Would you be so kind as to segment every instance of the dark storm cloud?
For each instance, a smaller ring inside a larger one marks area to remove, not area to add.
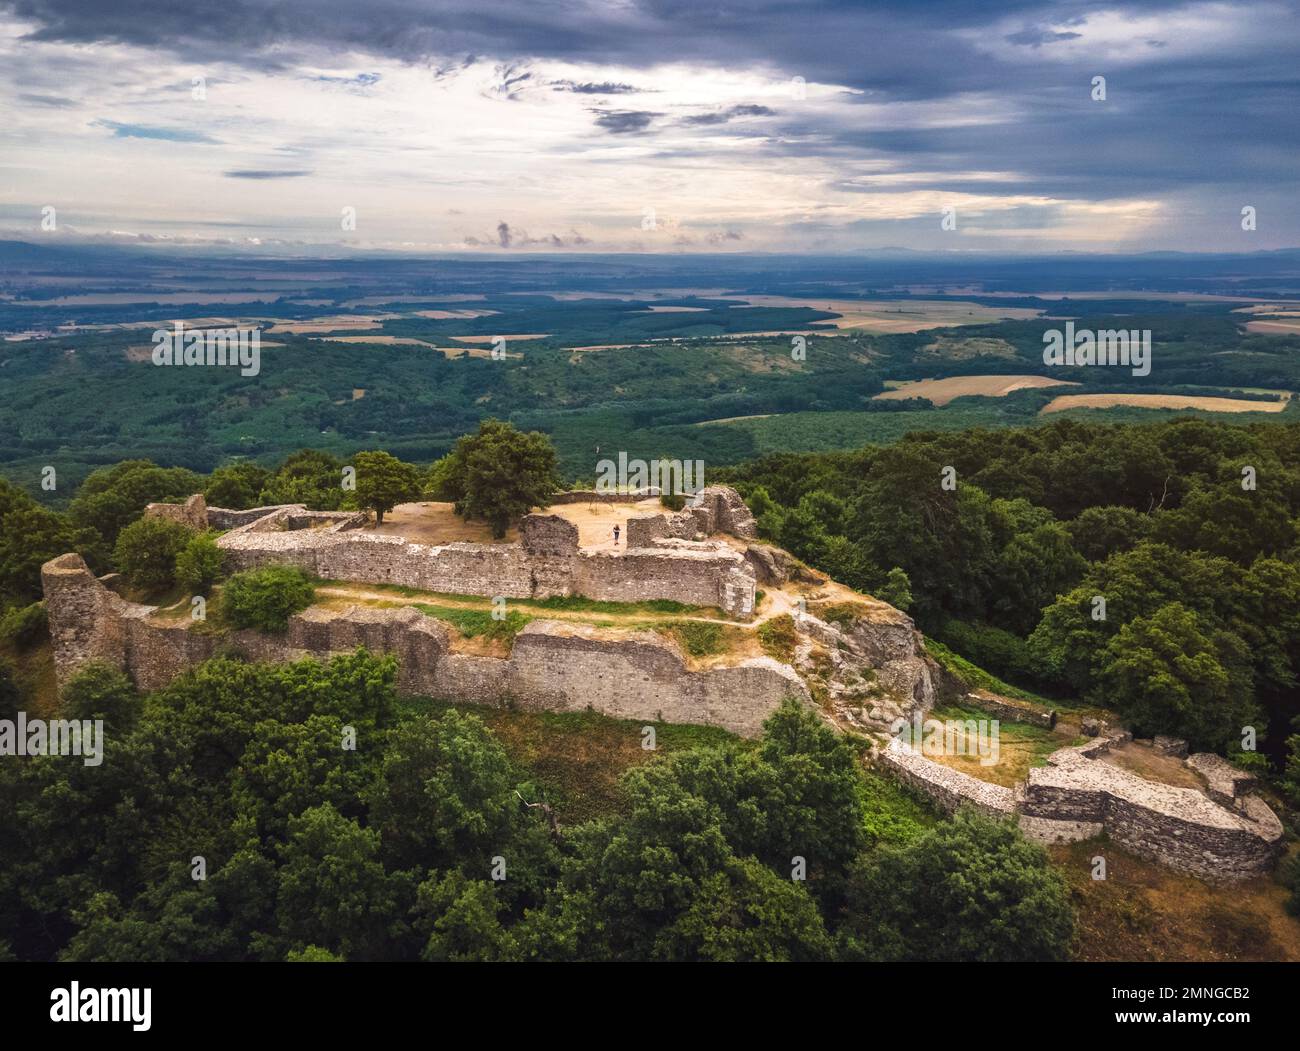
[[[238,169],[222,172],[226,178],[253,180],[267,180],[305,177],[314,173],[310,170],[273,170],[251,169]]]
[[[1052,31],[1037,27],[1031,27],[1009,34],[1005,38],[1008,42],[1036,47],[1047,44],[1081,38],[1082,34],[1070,31]]]
[[[654,119],[662,114],[648,111],[613,111],[593,110],[596,125],[613,134],[621,134],[641,132],[646,130]]]
[[[57,108],[68,108],[76,105],[74,100],[60,96],[24,93],[18,95],[18,100],[31,105],[47,106]]]
[[[1278,0],[1266,9],[1244,3],[1200,4],[1192,0],[1008,0],[992,5],[975,0],[804,0],[634,0],[621,4],[551,0],[246,0],[237,4],[200,4],[179,0],[8,0],[7,9],[32,26],[34,39],[75,43],[122,42],[152,48],[179,60],[236,62],[263,71],[338,55],[366,54],[420,63],[434,75],[461,67],[473,57],[503,64],[506,98],[524,84],[519,68],[550,60],[636,70],[668,63],[760,71],[776,79],[850,88],[866,106],[925,101],[957,110],[963,98],[987,99],[987,122],[931,120],[900,131],[900,122],[834,121],[817,108],[815,96],[765,117],[763,150],[778,155],[879,159],[926,172],[1001,171],[1020,176],[1014,192],[1077,194],[1092,199],[1205,185],[1296,187],[1300,124],[1294,119],[1300,39],[1297,0]],[[660,114],[631,109],[594,111],[596,125],[609,134],[653,137]],[[1210,14],[1251,35],[1247,41],[1187,40]],[[1106,44],[1083,48],[1096,24],[1114,23],[1116,12],[1134,22],[1133,39],[1109,34]],[[549,81],[551,88],[595,96],[627,94],[628,84]],[[1108,76],[1108,101],[1092,103],[1087,91],[1095,73]],[[704,127],[731,119],[707,113],[685,121]]]
[[[580,94],[601,95],[628,94],[640,91],[634,85],[610,82],[595,83],[591,82],[581,83],[570,80],[551,81],[551,87],[555,90]]]
[[[776,116],[776,111],[765,106],[753,104],[741,104],[711,113],[690,116],[683,119],[682,123],[686,125],[701,126],[724,124],[739,118],[755,116]]]

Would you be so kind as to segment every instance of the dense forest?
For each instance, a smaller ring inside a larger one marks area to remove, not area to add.
[[[259,665],[219,657],[145,697],[110,668],[90,665],[61,692],[63,715],[106,720],[106,758],[100,767],[56,755],[0,765],[0,954],[19,959],[365,960],[370,959],[1056,959],[1076,951],[1071,896],[1046,854],[1009,827],[966,814],[947,821],[861,764],[861,741],[831,734],[813,713],[790,704],[772,718],[758,743],[695,731],[630,765],[600,806],[556,778],[554,767],[529,767],[481,720],[434,700],[395,696],[393,660],[360,652],[325,663]],[[1183,420],[1157,425],[1100,426],[1065,419],[1037,427],[909,434],[893,445],[852,452],[772,456],[711,475],[743,490],[765,536],[847,584],[902,604],[963,667],[1059,705],[1096,703],[1116,712],[1139,734],[1173,732],[1262,773],[1292,805],[1300,804],[1300,690],[1300,427]],[[136,459],[94,471],[60,510],[0,481],[0,645],[8,654],[40,654],[45,631],[38,570],[46,559],[77,549],[100,571],[147,568],[154,553],[137,520],[146,503],[204,492],[212,504],[235,507],[291,501],[332,509],[357,501],[339,486],[344,460],[306,449],[269,468],[241,460],[204,474]],[[32,705],[32,673],[0,662],[0,719]],[[400,468],[403,487],[439,473],[423,463]]]
[[[605,960],[1054,959],[1068,953],[1074,922],[1062,879],[1013,828],[969,815],[941,824],[896,790],[863,772],[852,743],[826,728],[812,711],[791,702],[769,720],[762,742],[693,747],[631,769],[622,779],[617,812],[563,827],[537,785],[527,782],[477,716],[398,702],[392,661],[359,653],[322,664],[259,665],[216,659],[142,699],[120,673],[90,666],[65,691],[68,712],[106,719],[108,744],[102,767],[84,767],[78,757],[43,757],[0,767],[0,954],[23,960]],[[920,897],[912,887],[952,888]]]
[[[834,312],[808,307],[753,307],[738,299],[684,297],[608,299],[496,294],[472,301],[474,317],[445,318],[465,301],[421,300],[384,303],[338,315],[309,334],[291,328],[293,321],[329,310],[285,301],[247,306],[263,317],[260,373],[249,378],[230,368],[157,368],[149,360],[151,333],[176,308],[87,307],[85,316],[119,318],[106,329],[3,344],[0,369],[0,471],[46,502],[59,503],[94,468],[137,457],[206,472],[236,456],[270,466],[298,447],[318,448],[342,456],[375,445],[410,460],[432,460],[488,415],[551,435],[568,479],[590,477],[600,448],[618,447],[633,456],[702,459],[709,465],[734,464],[776,450],[830,450],[894,440],[907,430],[1029,425],[1056,391],[1026,390],[1005,398],[965,397],[938,409],[924,399],[873,401],[888,382],[958,375],[1037,373],[1080,384],[1075,390],[1231,396],[1263,402],[1300,387],[1300,336],[1247,333],[1229,305],[1098,301],[1072,305],[1080,327],[1152,330],[1152,375],[1135,378],[1126,368],[1048,368],[1042,361],[1043,331],[1063,324],[1058,316],[881,335],[831,328]],[[497,361],[454,337],[489,338],[494,335],[534,337],[509,343],[509,355]],[[57,464],[64,484],[48,493],[35,485],[44,465]],[[1107,420],[1150,419],[1154,409],[1111,408]],[[781,329],[807,332],[803,358],[792,357],[792,337],[769,334]],[[0,304],[0,321],[25,309],[19,303]]]
[[[1241,755],[1244,728],[1252,726],[1276,758],[1300,710],[1300,533],[1300,426],[1242,426],[1187,419],[1153,426],[1101,426],[1066,420],[1035,428],[915,433],[892,445],[846,453],[773,456],[719,473],[746,493],[764,534],[837,579],[869,592],[885,586],[890,569],[900,568],[909,579],[913,614],[923,629],[981,667],[1020,685],[1063,699],[1086,699],[1118,711],[1139,734],[1169,733],[1262,767],[1263,754]],[[1300,775],[1293,755],[1290,777]]]

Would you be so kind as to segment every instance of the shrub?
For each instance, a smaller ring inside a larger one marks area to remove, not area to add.
[[[21,704],[21,696],[15,680],[15,671],[11,663],[0,658],[0,719],[15,720]]]
[[[793,660],[796,640],[796,632],[793,618],[788,614],[783,614],[761,624],[757,630],[757,636],[762,647],[770,656],[787,663]]]
[[[162,518],[144,517],[125,527],[118,536],[114,551],[114,563],[132,585],[144,588],[163,588],[171,586],[175,580],[177,556],[193,536],[193,532],[182,524]]]
[[[905,844],[862,856],[851,878],[843,946],[846,955],[874,960],[979,961],[1049,961],[1067,958],[1075,921],[1064,881],[1052,868],[1044,849],[1030,842],[1009,822],[991,820],[965,808],[953,819],[928,829]]]
[[[660,502],[662,506],[671,511],[676,512],[681,510],[685,506],[686,498],[684,494],[665,493],[660,495]]]
[[[945,643],[972,663],[998,676],[1014,681],[1034,682],[1035,665],[1027,641],[1001,628],[979,622],[966,622],[948,617],[936,633]]]
[[[92,662],[82,666],[63,688],[62,695],[64,714],[69,718],[80,720],[103,719],[111,730],[122,733],[128,732],[134,725],[142,711],[143,699],[129,678],[121,671],[107,664]]]
[[[664,626],[665,630],[678,640],[689,655],[699,657],[720,653],[724,648],[723,625],[700,621],[676,621]]]
[[[1287,912],[1294,917],[1300,918],[1300,853],[1286,860],[1278,869],[1277,878],[1290,892],[1289,896],[1284,905]]]
[[[225,619],[235,627],[255,629],[268,632],[282,632],[287,629],[289,618],[295,613],[310,606],[314,600],[314,589],[308,577],[298,567],[282,566],[267,566],[233,574],[223,586],[221,608]]]
[[[192,592],[207,595],[220,576],[224,561],[224,552],[218,547],[214,533],[206,532],[192,537],[176,558],[176,581]]]
[[[44,602],[37,602],[26,606],[10,609],[0,619],[0,639],[24,647],[31,645],[46,634],[48,625]]]

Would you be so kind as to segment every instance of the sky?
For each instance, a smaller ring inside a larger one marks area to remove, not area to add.
[[[862,2],[743,0],[308,0],[183,3],[170,0],[0,0],[0,236],[47,243],[93,241],[331,252],[341,248],[480,253],[657,252],[843,253],[886,248],[1007,253],[1258,250],[1300,246],[1300,18],[1296,3]],[[1242,208],[1254,208],[1255,230],[1243,229]]]

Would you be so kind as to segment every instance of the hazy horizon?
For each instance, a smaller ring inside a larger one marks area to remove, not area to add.
[[[212,10],[128,0],[107,11],[83,0],[9,0],[0,4],[0,99],[9,118],[0,134],[0,237],[46,244],[143,243],[288,250],[306,255],[379,250],[444,255],[655,253],[837,255],[895,250],[1013,255],[1171,251],[1238,253],[1300,246],[1294,111],[1300,23],[1294,2],[1027,2],[988,7],[968,2],[682,4],[676,0],[436,3],[380,0],[360,12],[343,3],[255,2]]]

